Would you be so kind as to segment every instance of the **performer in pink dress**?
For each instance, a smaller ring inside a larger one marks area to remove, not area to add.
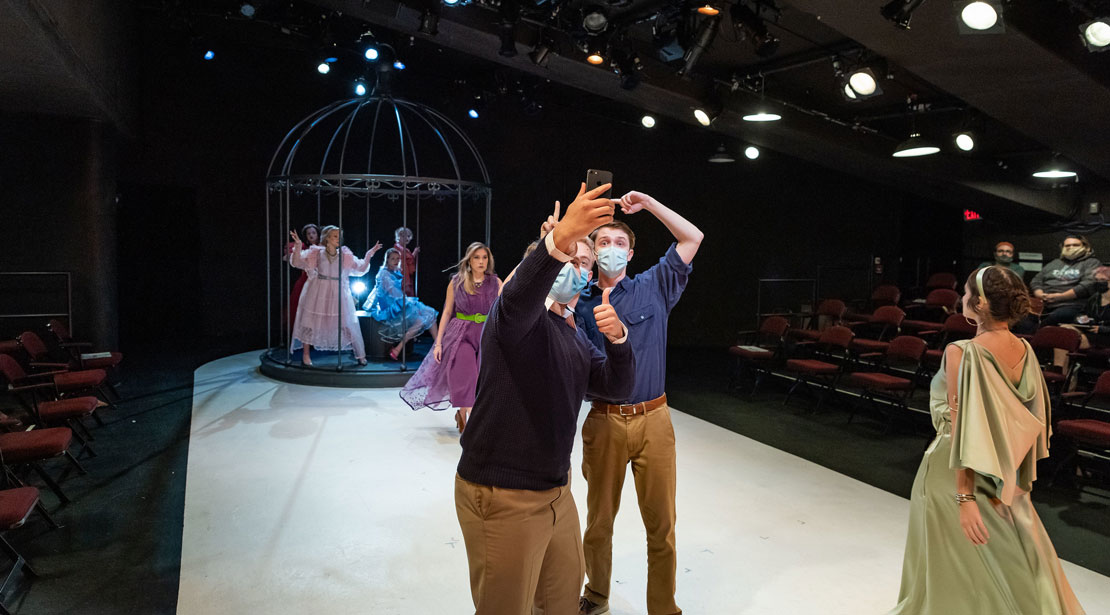
[[[292,265],[310,273],[300,297],[292,334],[291,352],[303,347],[302,361],[306,365],[311,365],[309,345],[321,350],[343,350],[351,348],[360,365],[366,365],[364,341],[355,314],[355,306],[349,283],[349,275],[361,276],[368,271],[371,258],[381,247],[380,242],[368,250],[363,259],[357,259],[347,247],[341,247],[340,228],[328,225],[321,230],[321,244],[302,251],[301,240],[295,231],[290,232],[295,244],[291,259]]]
[[[291,290],[290,301],[289,314],[296,315],[298,308],[298,303],[304,286],[308,279],[309,273],[302,270],[301,274],[292,286]],[[315,224],[309,223],[302,228],[301,234],[304,238],[305,243],[304,248],[306,249],[319,244],[319,229]],[[294,250],[295,246],[295,242],[290,242],[287,247],[287,254],[283,260],[289,260]]]
[[[406,297],[411,297],[415,296],[415,277],[417,269],[417,259],[420,249],[419,247],[412,251],[407,248],[413,237],[412,231],[406,227],[399,227],[395,232],[395,243],[394,248],[401,256],[401,270],[403,277],[403,292]]]
[[[457,406],[456,423],[461,434],[474,402],[478,371],[478,355],[483,325],[492,305],[499,293],[501,282],[493,270],[493,257],[488,247],[478,241],[469,246],[463,259],[459,261],[456,272],[448,286],[446,299],[433,352],[426,356],[420,367],[399,395],[415,410],[426,406],[437,411]]]

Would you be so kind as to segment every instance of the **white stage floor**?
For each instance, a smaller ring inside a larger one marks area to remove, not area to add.
[[[465,554],[453,504],[453,479],[460,450],[451,412],[411,411],[392,390],[341,390],[282,384],[259,376],[257,351],[210,362],[196,371],[186,494],[178,614],[191,615],[284,613],[473,614]],[[881,614],[896,604],[909,501],[680,412],[674,412],[678,460],[678,603],[688,615]],[[627,480],[614,539],[613,615],[645,614],[645,544],[632,481]],[[1065,562],[1068,577],[1089,615],[1110,614],[1110,578]],[[584,525],[585,481],[581,478],[579,440],[573,455],[573,490]]]

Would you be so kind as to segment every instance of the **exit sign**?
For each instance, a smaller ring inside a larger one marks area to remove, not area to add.
[[[982,218],[980,214],[974,211],[965,209],[964,212],[964,217],[965,221],[981,220]]]

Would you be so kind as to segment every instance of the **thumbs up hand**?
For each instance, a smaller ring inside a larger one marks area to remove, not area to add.
[[[612,305],[610,303],[610,295],[612,287],[604,289],[602,296],[602,303],[594,308],[594,316],[598,329],[608,338],[610,342],[615,342],[625,336],[625,328]]]

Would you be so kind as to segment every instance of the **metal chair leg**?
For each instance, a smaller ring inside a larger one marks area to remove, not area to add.
[[[69,504],[71,501],[62,490],[59,484],[37,463],[28,464],[39,476],[57,497],[62,504]]]

